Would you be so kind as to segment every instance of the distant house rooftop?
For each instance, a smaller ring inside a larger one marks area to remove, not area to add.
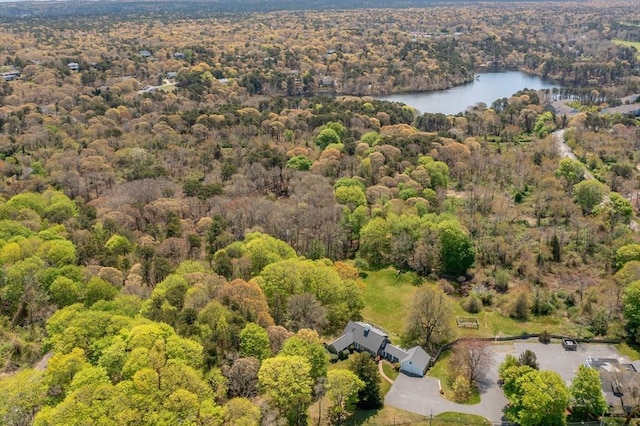
[[[174,58],[180,60],[184,60],[185,58],[185,54],[181,52],[177,52],[173,54]]]
[[[79,64],[75,62],[72,62],[67,64],[68,68],[73,71],[78,71],[79,69]]]
[[[12,81],[20,77],[21,76],[21,72],[16,70],[15,70],[10,71],[1,73],[1,77],[6,81]]]
[[[630,409],[635,406],[635,400],[633,394],[640,385],[640,374],[633,364],[621,363],[618,359],[610,358],[589,358],[586,363],[587,367],[595,368],[599,373],[603,392],[606,400],[609,406],[609,410],[612,415],[624,415]]]
[[[629,115],[634,116],[640,116],[640,103],[633,103],[631,104],[625,104],[615,107],[605,108],[601,110],[602,113],[609,114],[613,114],[617,113]]]
[[[147,50],[141,50],[140,52],[139,50],[139,55],[144,58],[148,58],[152,57],[152,53]]]
[[[334,85],[335,81],[331,76],[325,76],[321,79],[320,84],[322,86],[328,87]]]

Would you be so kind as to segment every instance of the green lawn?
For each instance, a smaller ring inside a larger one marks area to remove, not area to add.
[[[410,424],[413,426],[451,426],[452,424],[467,425],[492,425],[489,421],[482,417],[474,415],[468,414],[449,412],[438,414],[431,419],[428,417],[411,413],[391,407],[384,407],[384,409],[368,411],[361,411],[354,414],[349,420],[344,423],[347,425],[377,425]]]
[[[640,360],[640,346],[636,345],[631,346],[626,343],[616,344],[615,346],[619,352],[623,355],[628,356],[630,360],[634,361],[636,360]]]
[[[468,425],[491,425],[491,422],[484,418],[476,415],[460,413],[452,412],[446,412],[438,415],[433,418],[436,420],[433,425],[445,425],[450,424],[455,422],[456,423]]]
[[[364,321],[370,322],[384,329],[391,334],[390,339],[398,344],[398,337],[402,334],[405,327],[407,312],[411,304],[412,296],[416,289],[409,275],[405,274],[398,275],[395,269],[390,268],[385,270],[367,272],[367,277],[363,279],[367,287],[364,294],[365,307],[362,312]],[[471,315],[464,311],[456,299],[454,315],[459,316],[476,316],[480,324],[479,329],[472,329],[455,327],[457,337],[467,337],[476,336],[480,337],[511,336],[526,333],[539,333],[546,330],[551,333],[576,335],[581,331],[567,319],[556,316],[544,316],[540,317],[532,316],[526,321],[519,321],[504,315],[491,307],[485,308],[478,315]]]
[[[440,357],[438,361],[427,373],[428,376],[434,377],[439,379],[446,399],[453,401],[451,396],[452,388],[452,383],[450,375],[451,367],[450,369],[449,362],[451,352],[445,352],[443,356]],[[467,404],[473,405],[480,403],[480,395],[476,389]]]
[[[639,60],[640,58],[640,42],[634,42],[626,41],[618,39],[614,39],[613,41],[615,44],[633,47],[635,47],[637,51],[636,56]]]
[[[383,362],[382,364],[383,370],[386,376],[390,378],[391,380],[395,380],[398,377],[399,373],[391,364],[387,362]]]
[[[478,318],[480,325],[479,329],[457,329],[459,336],[477,336],[481,337],[510,336],[519,335],[525,333],[539,333],[546,330],[551,333],[568,334],[577,334],[577,330],[572,330],[572,326],[567,320],[553,316],[544,316],[540,317],[532,316],[526,321],[519,321],[507,316],[505,316],[491,308],[484,308],[479,314],[471,315],[465,312],[458,303],[455,310],[455,316],[475,316]]]
[[[384,328],[387,332],[392,333],[390,337],[392,341],[397,342],[397,337],[403,332],[405,325],[405,319],[406,311],[411,303],[413,293],[416,288],[411,282],[407,275],[398,275],[395,269],[383,269],[385,270],[367,272],[368,276],[364,280],[367,287],[364,294],[364,300],[365,306],[362,311],[363,319],[376,325]]]
[[[329,363],[328,368],[328,370],[345,369],[349,369],[350,362],[350,358],[345,360],[338,360],[337,362],[333,363]]]

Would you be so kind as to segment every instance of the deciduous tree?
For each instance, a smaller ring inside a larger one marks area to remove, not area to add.
[[[298,295],[294,295],[289,298],[287,305],[288,328],[294,331],[304,328],[312,329],[321,332],[327,324],[327,311],[317,299],[311,293],[303,293]]]
[[[263,363],[258,374],[260,390],[266,395],[271,405],[286,419],[290,425],[306,425],[307,410],[312,400],[312,388],[314,381],[310,374],[311,367],[307,360],[300,356],[286,356],[280,355],[273,358],[266,359]]]
[[[453,334],[453,306],[451,301],[444,291],[438,287],[426,284],[416,290],[408,316],[408,321],[405,333],[407,341],[415,342],[426,348],[428,351],[434,349],[439,345],[447,341]]]
[[[322,344],[316,331],[307,329],[301,329],[298,333],[286,340],[280,352],[280,355],[287,356],[301,356],[310,364],[310,376],[314,381],[326,375],[329,357],[328,353]]]
[[[462,375],[466,378],[470,386],[478,386],[479,383],[482,382],[491,365],[492,361],[493,353],[490,346],[486,342],[479,340],[462,340],[454,346],[454,355],[450,362],[452,366],[455,366],[456,376]]]
[[[533,370],[515,380],[515,391],[508,397],[510,404],[506,411],[506,416],[509,421],[525,426],[535,426],[543,424],[552,425],[561,425],[565,423],[566,410],[569,402],[569,392],[563,380],[556,372],[544,371],[540,372]]]
[[[439,228],[440,252],[440,259],[443,272],[447,274],[460,275],[465,273],[475,262],[475,250],[468,234],[464,231],[460,225],[454,222],[449,221],[441,224]]]
[[[332,404],[330,417],[333,423],[340,424],[344,419],[346,415],[350,410],[351,406],[356,402],[359,391],[364,388],[365,384],[358,376],[351,371],[343,369],[328,371],[326,384],[327,396]]]
[[[640,342],[640,281],[635,281],[627,286],[624,291],[623,298],[623,315],[627,322],[626,325],[629,335],[635,342]]]
[[[253,323],[248,323],[242,330],[240,333],[240,355],[246,357],[254,357],[259,360],[263,360],[269,356],[271,352],[270,349],[270,344],[268,335],[265,329],[258,325]]]
[[[225,418],[226,424],[237,426],[252,426],[259,425],[261,417],[260,407],[257,406],[249,400],[245,398],[232,398],[225,406]]]
[[[576,184],[573,188],[573,200],[581,207],[584,214],[588,214],[592,212],[594,208],[602,202],[604,197],[609,190],[607,186],[593,179],[589,179]]]
[[[241,358],[234,361],[231,367],[228,368],[224,371],[225,375],[228,379],[228,391],[231,396],[244,397],[254,397],[257,390],[258,378],[258,373],[260,369],[260,362],[257,358],[251,357]]]
[[[580,365],[572,382],[570,387],[572,414],[571,416],[572,420],[587,421],[604,414],[608,407],[607,401],[604,398],[600,376],[597,370],[583,365]]]

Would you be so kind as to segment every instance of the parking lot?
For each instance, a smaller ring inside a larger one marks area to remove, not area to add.
[[[531,339],[508,344],[502,343],[493,345],[493,362],[481,391],[481,403],[474,405],[458,404],[445,399],[440,395],[438,379],[432,377],[416,378],[400,374],[385,398],[385,404],[408,411],[428,416],[450,411],[474,414],[484,417],[494,423],[499,424],[503,422],[502,410],[508,402],[498,384],[498,367],[504,360],[508,353],[516,356],[528,349],[535,353],[541,370],[549,370],[557,372],[565,381],[569,385],[578,367],[586,362],[588,358],[616,358],[622,363],[630,363],[629,359],[620,355],[614,346],[605,344],[579,344],[577,351],[566,351],[560,343],[542,344],[535,339]]]
[[[536,355],[541,370],[549,370],[554,371],[559,374],[565,381],[569,385],[579,366],[584,365],[588,357],[595,358],[612,358],[617,359],[622,363],[631,363],[627,357],[622,357],[614,346],[606,344],[590,344],[580,343],[576,351],[566,351],[561,344],[547,344],[547,345],[532,341],[514,342],[514,350],[516,354],[521,353],[528,349],[533,351]]]

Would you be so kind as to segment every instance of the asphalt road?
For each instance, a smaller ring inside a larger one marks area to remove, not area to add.
[[[501,388],[497,385],[498,375],[498,367],[509,353],[517,357],[521,353],[528,349],[535,353],[541,370],[550,370],[559,373],[568,385],[580,365],[585,363],[587,357],[598,358],[615,358],[624,363],[630,363],[629,359],[620,355],[616,348],[611,345],[601,344],[580,344],[577,351],[566,351],[559,342],[545,345],[534,339],[508,344],[499,344],[493,345],[493,362],[483,386],[480,390],[481,402],[475,405],[458,404],[444,399],[439,392],[439,380],[432,377],[416,378],[400,374],[387,394],[384,404],[426,416],[435,415],[445,412],[456,412],[479,415],[496,424],[504,423],[503,410],[508,402]]]
[[[554,132],[552,134],[555,140],[556,147],[561,158],[569,158],[578,161],[577,158],[570,147],[568,146],[564,140],[564,134],[565,130],[561,129]],[[592,173],[585,168],[584,175],[586,179],[594,179]]]
[[[503,415],[502,411],[507,402],[502,390],[497,383],[498,376],[497,369],[500,363],[502,363],[507,353],[513,352],[513,345],[493,345],[493,362],[480,390],[481,402],[475,405],[458,404],[447,400],[439,393],[439,380],[432,377],[416,378],[400,374],[387,394],[384,404],[426,416],[435,415],[445,412],[456,412],[479,415],[488,419],[493,423],[501,423]]]

